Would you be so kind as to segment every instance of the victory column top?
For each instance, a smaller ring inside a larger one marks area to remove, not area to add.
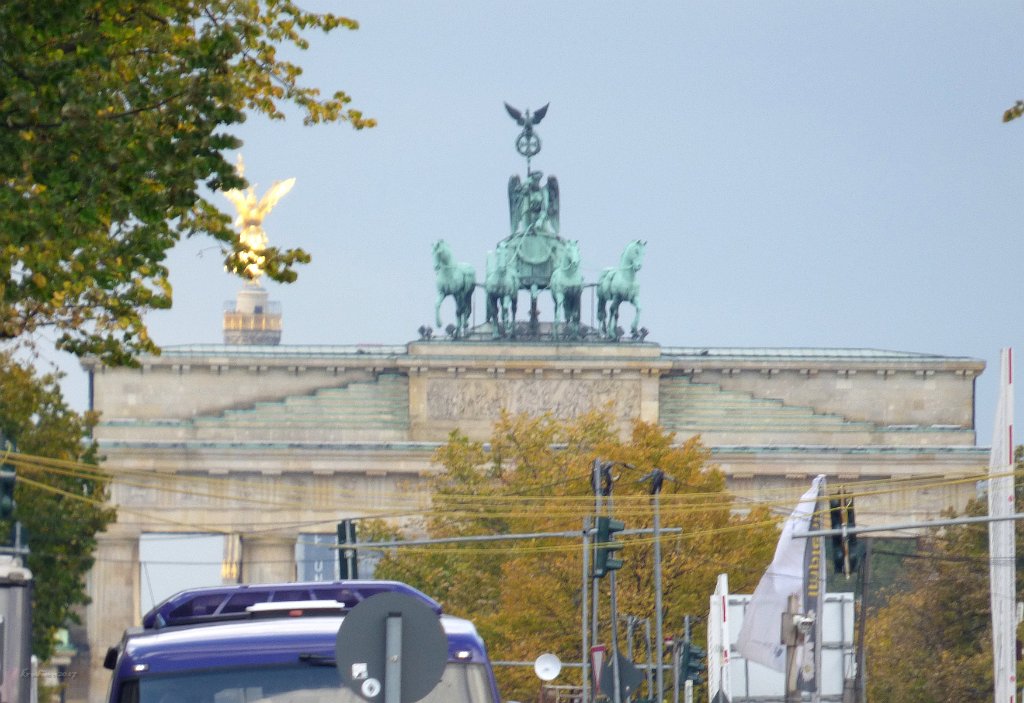
[[[258,282],[263,272],[262,266],[265,260],[261,252],[267,248],[268,242],[267,234],[263,227],[263,221],[273,208],[294,186],[296,179],[290,178],[283,181],[275,181],[265,194],[257,201],[254,187],[250,185],[245,192],[235,188],[223,191],[223,195],[235,206],[237,216],[234,224],[238,230],[240,242],[245,249],[238,255],[242,262],[246,263],[245,272],[253,281]],[[244,176],[244,163],[243,158],[240,153],[237,158],[236,170],[239,176]]]

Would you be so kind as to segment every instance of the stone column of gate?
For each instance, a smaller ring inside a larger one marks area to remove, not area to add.
[[[660,382],[661,370],[656,368],[647,368],[640,371],[640,397],[639,419],[649,423],[658,423],[660,419]]]
[[[294,580],[296,573],[295,550],[296,537],[268,536],[252,537],[244,535],[242,539],[240,579],[242,583],[267,583],[286,582]]]
[[[103,661],[108,647],[119,644],[126,628],[140,624],[140,600],[139,543],[138,534],[126,534],[114,524],[106,532],[98,534],[95,561],[87,580],[87,592],[92,602],[84,610],[83,623],[92,640],[100,645],[90,649],[87,641],[72,640],[79,653],[72,662],[66,699],[69,703],[101,700],[109,685],[111,672],[103,667]]]

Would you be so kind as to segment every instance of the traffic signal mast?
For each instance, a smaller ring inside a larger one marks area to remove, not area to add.
[[[337,532],[339,578],[343,580],[359,578],[358,567],[358,554],[354,546],[358,541],[356,524],[354,520],[346,519],[337,524]],[[353,545],[352,548],[346,545]]]
[[[844,490],[840,489],[836,497],[830,500],[831,529],[842,531],[831,536],[833,552],[833,559],[834,573],[843,575],[849,578],[851,574],[857,570],[859,562],[859,550],[856,534],[847,534],[848,529],[855,527],[854,498],[846,494]]]
[[[606,516],[597,517],[595,565],[594,563],[594,577],[602,578],[609,572],[619,570],[623,565],[623,560],[617,555],[623,547],[623,543],[614,540],[614,535],[624,530],[625,526],[623,522]]]
[[[16,481],[16,467],[7,460],[9,454],[15,451],[14,444],[0,433],[0,520],[9,521],[13,519],[15,504],[14,494]]]
[[[695,686],[703,683],[705,674],[707,669],[706,662],[707,653],[704,649],[689,641],[683,643],[680,659],[680,672],[682,680],[687,681],[691,681]]]
[[[13,465],[5,462],[0,467],[0,520],[10,520],[13,516],[15,506],[14,491],[16,480],[16,471]]]

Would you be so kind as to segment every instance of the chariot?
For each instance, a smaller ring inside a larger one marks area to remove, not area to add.
[[[491,324],[493,336],[517,336],[515,320],[518,292],[529,291],[531,303],[527,332],[534,337],[539,330],[538,294],[543,290],[550,290],[555,304],[555,325],[552,332],[557,335],[560,314],[575,335],[579,333],[579,300],[582,293],[583,281],[579,269],[579,250],[577,242],[559,237],[559,194],[557,178],[551,177],[542,185],[543,175],[538,171],[528,171],[525,183],[517,175],[510,178],[508,187],[511,234],[499,242],[495,250],[489,254],[484,286],[487,296],[487,322]]]
[[[532,114],[527,110],[523,113],[506,104],[506,109],[523,129],[516,142],[517,151],[526,158],[526,177],[512,176],[508,184],[510,232],[488,255],[483,287],[486,293],[486,321],[493,337],[540,336],[538,297],[541,291],[550,290],[554,304],[553,337],[585,338],[590,331],[603,338],[618,338],[618,307],[624,301],[631,303],[637,312],[632,327],[633,338],[638,336],[639,306],[636,273],[639,269],[645,243],[636,240],[628,245],[618,267],[605,269],[596,284],[599,330],[589,331],[580,324],[581,297],[585,286],[580,268],[579,242],[560,237],[560,199],[557,179],[531,169],[530,159],[540,151],[540,140],[532,128],[546,115],[547,105]],[[456,338],[468,336],[474,275],[470,265],[455,262],[444,241],[435,244],[434,254],[438,296],[435,308],[437,324],[441,324],[439,312],[442,300],[449,295],[455,297],[457,322],[450,334]],[[521,327],[516,324],[517,300],[520,291],[528,291],[531,303],[528,321]]]

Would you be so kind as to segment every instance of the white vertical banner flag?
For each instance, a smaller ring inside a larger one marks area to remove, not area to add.
[[[756,588],[744,615],[743,623],[737,637],[737,649],[747,660],[756,662],[780,672],[785,672],[785,648],[781,643],[781,617],[786,610],[789,596],[794,593],[800,597],[802,610],[807,574],[805,560],[808,538],[793,538],[793,533],[806,532],[813,516],[825,476],[819,474],[784,524],[773,560]]]
[[[715,591],[710,598],[710,605],[708,627],[708,648],[709,664],[707,672],[707,686],[710,703],[724,700],[730,702],[732,698],[729,666],[731,642],[728,618],[728,601],[729,591],[727,574],[719,574]]]
[[[824,541],[822,537],[803,539],[804,547],[804,588],[801,608],[805,616],[813,619],[814,625],[804,636],[803,646],[799,655],[800,665],[797,680],[797,690],[813,693],[812,702],[817,703],[821,700],[819,687],[821,660],[822,612],[824,603],[825,581],[825,564]],[[815,506],[815,511],[806,527],[811,531],[820,531],[823,527],[823,517],[827,512],[827,504],[822,499],[820,486],[818,500]]]
[[[1016,703],[1015,655],[1016,642],[1015,523],[1012,519],[989,522],[990,589],[991,613],[993,629],[994,689],[996,703]],[[1002,349],[1001,354],[1001,380],[989,466],[988,505],[990,518],[1014,514],[1013,409],[1014,402],[1013,387],[1012,349]]]

